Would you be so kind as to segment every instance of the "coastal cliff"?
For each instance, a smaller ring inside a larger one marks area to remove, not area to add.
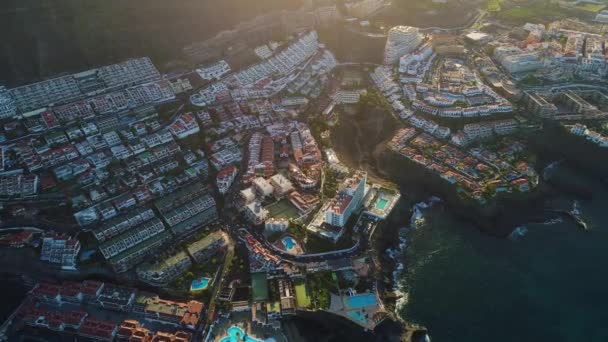
[[[390,151],[385,151],[380,157],[380,163],[385,165],[385,171],[390,172],[390,178],[400,185],[402,192],[414,192],[419,194],[420,198],[427,198],[431,196],[439,196],[450,210],[463,219],[473,223],[486,233],[498,237],[507,237],[515,227],[534,219],[542,211],[545,200],[551,193],[551,189],[542,183],[530,193],[502,194],[483,204],[462,196],[457,191],[455,186],[445,181],[440,177],[402,156]]]
[[[587,140],[583,137],[570,134],[566,128],[555,122],[544,122],[542,130],[529,135],[526,137],[531,148],[535,150],[538,154],[556,160],[564,160],[571,167],[603,180],[605,183],[608,179],[608,149],[599,146]]]
[[[519,225],[536,219],[542,215],[545,200],[554,193],[553,188],[548,184],[542,182],[538,187],[529,193],[509,194],[502,194],[483,204],[459,195],[455,186],[445,181],[440,177],[421,166],[387,149],[386,144],[400,125],[388,112],[378,110],[362,115],[341,118],[340,125],[333,130],[332,140],[334,148],[349,167],[365,169],[370,175],[387,179],[399,185],[401,193],[415,203],[433,196],[440,196],[444,201],[445,206],[462,218],[475,224],[485,233],[498,237],[506,237]]]

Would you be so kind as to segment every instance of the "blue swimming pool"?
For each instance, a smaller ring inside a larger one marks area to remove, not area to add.
[[[380,210],[384,210],[387,204],[388,204],[388,200],[383,198],[380,198],[376,203],[376,208]]]
[[[348,297],[347,296],[345,300],[348,307],[352,309],[356,308],[360,308],[370,306],[377,305],[377,303],[376,298],[374,294],[364,294],[360,295],[357,295]]]
[[[296,243],[294,239],[291,237],[289,236],[282,238],[282,242],[285,247],[288,250],[292,250],[295,246],[296,248]]]
[[[205,277],[202,278],[194,279],[191,284],[190,290],[193,291],[197,291],[206,289],[208,287],[210,280],[210,278],[203,278]]]
[[[239,342],[243,341],[248,342],[263,342],[262,340],[251,337],[247,335],[246,334],[242,329],[236,326],[233,326],[229,328],[228,327],[227,332],[228,336],[223,337],[220,341],[221,342]],[[245,336],[244,340],[243,336]]]

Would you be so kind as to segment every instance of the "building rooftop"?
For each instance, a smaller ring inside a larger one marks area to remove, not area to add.
[[[171,268],[177,264],[183,262],[187,259],[189,259],[189,257],[184,251],[180,251],[174,254],[173,254],[166,258],[160,258],[157,262],[153,263],[147,263],[140,265],[140,270],[148,272],[162,273]]]
[[[223,233],[216,231],[211,233],[203,238],[191,244],[187,247],[188,252],[192,255],[198,252],[207,248],[214,243],[224,239]]]

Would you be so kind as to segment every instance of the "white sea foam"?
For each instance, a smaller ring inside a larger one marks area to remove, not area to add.
[[[528,232],[528,228],[525,226],[517,226],[510,235],[509,238],[512,240],[517,240],[523,238]]]
[[[564,222],[562,221],[564,220],[560,217],[555,218],[551,219],[550,219],[542,223],[542,224],[547,226],[556,224]]]
[[[424,212],[426,209],[430,208],[435,204],[441,202],[440,198],[433,196],[426,202],[415,203],[412,210],[413,212],[410,221],[409,227],[404,227],[399,230],[399,245],[395,249],[387,250],[387,253],[392,260],[403,260],[408,241],[407,236],[410,230],[415,229],[419,229],[424,226],[425,221]],[[403,307],[407,304],[409,296],[405,281],[402,276],[405,269],[405,263],[398,261],[392,274],[393,278],[393,290],[398,299],[397,298],[395,309],[396,313],[399,313]]]

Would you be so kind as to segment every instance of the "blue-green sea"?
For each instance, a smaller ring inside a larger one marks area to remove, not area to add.
[[[447,211],[436,208],[426,211],[426,224],[410,232],[407,250],[403,257],[407,266],[401,280],[409,292],[409,300],[400,311],[401,317],[427,327],[433,342],[479,342],[483,341],[504,342],[546,341],[557,342],[608,342],[608,187],[596,186],[597,191],[591,200],[578,201],[583,217],[590,226],[590,231],[584,231],[568,220],[551,224],[526,224],[526,234],[512,239],[498,239],[484,235],[471,225],[458,220]],[[553,201],[550,206],[569,209],[576,198],[563,197]]]

